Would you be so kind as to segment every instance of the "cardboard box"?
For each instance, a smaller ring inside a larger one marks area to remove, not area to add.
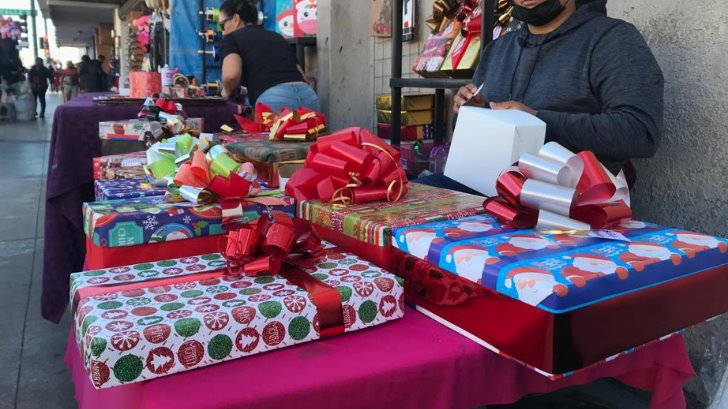
[[[496,196],[495,186],[497,177],[507,168],[517,161],[524,152],[536,154],[543,144],[545,139],[546,124],[536,117],[518,110],[492,110],[484,108],[464,106],[460,109],[444,174],[449,177],[487,196]]]

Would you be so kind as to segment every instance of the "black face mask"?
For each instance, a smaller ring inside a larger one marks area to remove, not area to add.
[[[534,26],[542,26],[547,24],[552,21],[565,10],[565,6],[561,4],[560,0],[547,0],[542,3],[530,9],[513,3],[513,17],[518,20]]]

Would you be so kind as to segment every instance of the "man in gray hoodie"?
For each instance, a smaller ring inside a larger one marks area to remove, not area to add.
[[[660,142],[662,130],[664,80],[661,70],[643,37],[632,24],[606,16],[605,0],[514,0],[514,17],[526,23],[519,29],[492,42],[485,48],[471,84],[461,88],[454,98],[455,112],[464,104],[489,107],[493,109],[517,109],[534,114],[547,124],[546,141],[557,141],[573,151],[590,150],[615,174],[632,158],[644,158],[654,156]],[[431,184],[446,187],[447,183],[441,179]],[[480,84],[484,84],[482,91],[474,95]]]

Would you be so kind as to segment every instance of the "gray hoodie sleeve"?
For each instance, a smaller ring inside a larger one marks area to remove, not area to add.
[[[591,55],[589,71],[591,88],[604,105],[601,113],[575,113],[540,110],[537,116],[547,124],[547,140],[554,140],[570,146],[577,146],[581,149],[590,150],[600,157],[618,161],[634,158],[651,157],[656,151],[661,138],[663,122],[663,95],[664,81],[661,69],[641,34],[634,26],[628,23],[620,23],[604,35]]]

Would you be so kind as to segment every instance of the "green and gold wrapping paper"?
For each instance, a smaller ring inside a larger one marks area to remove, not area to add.
[[[401,111],[401,124],[409,126],[426,125],[433,123],[433,113],[432,109],[427,111]],[[392,120],[392,110],[387,110],[377,109],[377,123],[387,123],[391,124]]]
[[[434,94],[409,94],[401,96],[401,110],[406,111],[423,111],[432,110],[434,107]],[[391,110],[392,104],[392,99],[391,94],[380,94],[376,96],[376,109],[387,110]]]
[[[409,183],[409,192],[398,202],[373,202],[343,207],[318,201],[303,201],[297,205],[298,216],[313,223],[333,230],[360,241],[382,247],[389,247],[391,243],[392,229],[402,227],[436,221],[455,219],[484,213],[482,204],[483,197],[453,191],[414,183]]]

